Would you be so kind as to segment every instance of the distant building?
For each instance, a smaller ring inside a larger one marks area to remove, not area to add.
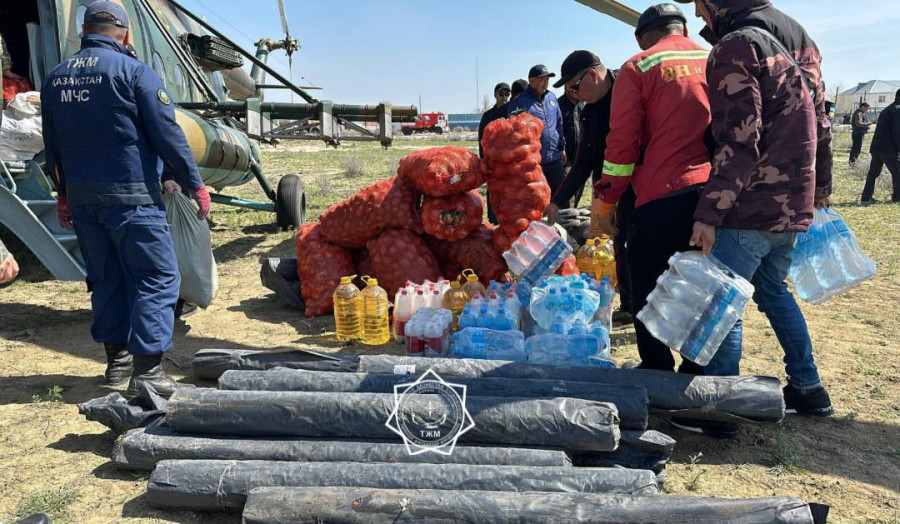
[[[858,107],[861,102],[866,102],[870,104],[871,111],[875,114],[880,113],[883,109],[894,101],[896,92],[900,89],[900,80],[896,81],[890,81],[875,80],[862,83],[855,87],[839,94],[836,102],[837,106],[838,121],[843,115],[852,113]]]
[[[482,113],[473,113],[469,114],[448,114],[449,126],[451,131],[462,128],[464,128],[470,131],[477,131],[481,121]]]

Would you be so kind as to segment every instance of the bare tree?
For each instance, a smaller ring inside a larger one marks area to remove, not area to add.
[[[485,112],[491,108],[492,104],[490,103],[490,99],[488,95],[486,93],[483,98],[482,107],[482,112]]]
[[[832,86],[832,91],[831,100],[837,104],[838,97],[844,90],[844,85],[842,82],[838,82]]]

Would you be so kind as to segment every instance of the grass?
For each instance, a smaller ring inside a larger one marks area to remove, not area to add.
[[[66,518],[68,514],[68,506],[77,499],[77,493],[69,488],[60,487],[58,490],[49,490],[35,494],[27,498],[16,510],[13,518],[17,519],[21,519],[37,513],[43,513],[55,520],[61,520]]]
[[[65,390],[63,386],[53,384],[51,385],[44,386],[44,395],[36,394],[32,395],[32,401],[35,403],[47,402],[57,404],[63,402],[63,397],[62,395]]]
[[[786,442],[783,432],[776,436],[775,442],[770,453],[769,464],[772,472],[775,476],[779,476],[802,473],[806,471],[800,464],[800,456],[794,449],[792,443]]]

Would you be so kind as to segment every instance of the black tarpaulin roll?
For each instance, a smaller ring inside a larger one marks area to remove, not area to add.
[[[483,491],[446,491],[426,489],[401,490],[339,487],[316,488],[300,487],[269,487],[251,490],[243,515],[245,524],[326,523],[371,524],[389,522],[446,523],[460,522],[501,524],[508,523],[586,522],[692,523],[764,523],[809,524],[813,522],[808,504],[798,499],[785,497],[753,499],[721,499],[656,495],[640,496],[573,493],[514,493]]]
[[[394,410],[394,395],[381,393],[334,393],[243,391],[224,391],[201,388],[177,390],[170,399],[166,419],[167,425],[176,431],[187,433],[252,436],[281,436],[400,439],[386,424]],[[467,397],[465,406],[475,425],[460,437],[459,442],[523,445],[543,447],[561,447],[571,450],[613,451],[617,446],[619,434],[617,409],[611,404],[571,398],[529,399],[510,397]],[[440,418],[441,412],[436,412],[434,395],[406,395],[405,414],[421,420]],[[439,426],[445,435],[463,415],[449,411]]]
[[[620,438],[619,447],[613,452],[572,452],[572,460],[575,465],[581,467],[623,467],[633,469],[644,469],[653,471],[661,482],[665,480],[665,468],[675,447],[676,441],[668,435],[652,430],[642,432],[636,431],[622,430]]]
[[[658,494],[655,475],[649,471],[614,468],[563,468],[442,464],[375,464],[340,462],[307,463],[259,461],[161,461],[148,480],[147,500],[152,507],[209,511],[242,508],[250,490],[257,487],[276,486],[361,486],[397,489],[422,488],[426,489],[463,490],[570,492],[643,494]]]
[[[452,454],[426,453],[410,455],[405,445],[397,442],[331,440],[313,440],[269,437],[243,438],[220,436],[179,434],[167,427],[131,430],[115,444],[111,460],[120,468],[136,470],[151,470],[162,460],[192,459],[293,461],[298,462],[362,462],[504,465],[562,467],[571,467],[571,461],[567,453],[561,450],[457,445]]]
[[[646,390],[640,386],[611,385],[583,382],[548,380],[456,377],[450,382],[466,386],[466,393],[470,396],[520,397],[529,398],[566,397],[612,403],[617,407],[621,428],[645,430],[648,422],[648,403]],[[265,371],[227,371],[219,378],[218,385],[221,390],[290,391],[352,392],[393,393],[395,385],[413,382],[417,377],[405,375],[321,372],[276,368]]]
[[[263,370],[275,367],[282,367],[320,371],[356,371],[358,366],[357,357],[342,355],[331,355],[305,350],[289,350],[265,351],[234,349],[202,349],[195,354],[192,365],[194,377],[200,380],[216,380],[224,371],[241,369],[250,370]]]
[[[780,380],[770,377],[743,376],[739,377],[697,376],[661,371],[634,369],[629,370],[563,366],[550,366],[502,361],[463,359],[445,359],[372,355],[360,356],[360,373],[402,373],[419,375],[430,368],[445,378],[450,376],[475,377],[493,377],[560,380],[643,386],[648,392],[651,411],[686,417],[730,422],[777,423],[784,418],[785,407]]]

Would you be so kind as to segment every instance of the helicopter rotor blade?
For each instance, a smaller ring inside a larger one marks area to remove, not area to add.
[[[290,35],[288,25],[285,9],[284,2],[283,0],[278,0],[278,4],[282,25],[283,30],[287,39]]]
[[[629,25],[636,26],[641,13],[615,0],[575,0],[580,3],[589,7],[601,13],[608,15]]]

